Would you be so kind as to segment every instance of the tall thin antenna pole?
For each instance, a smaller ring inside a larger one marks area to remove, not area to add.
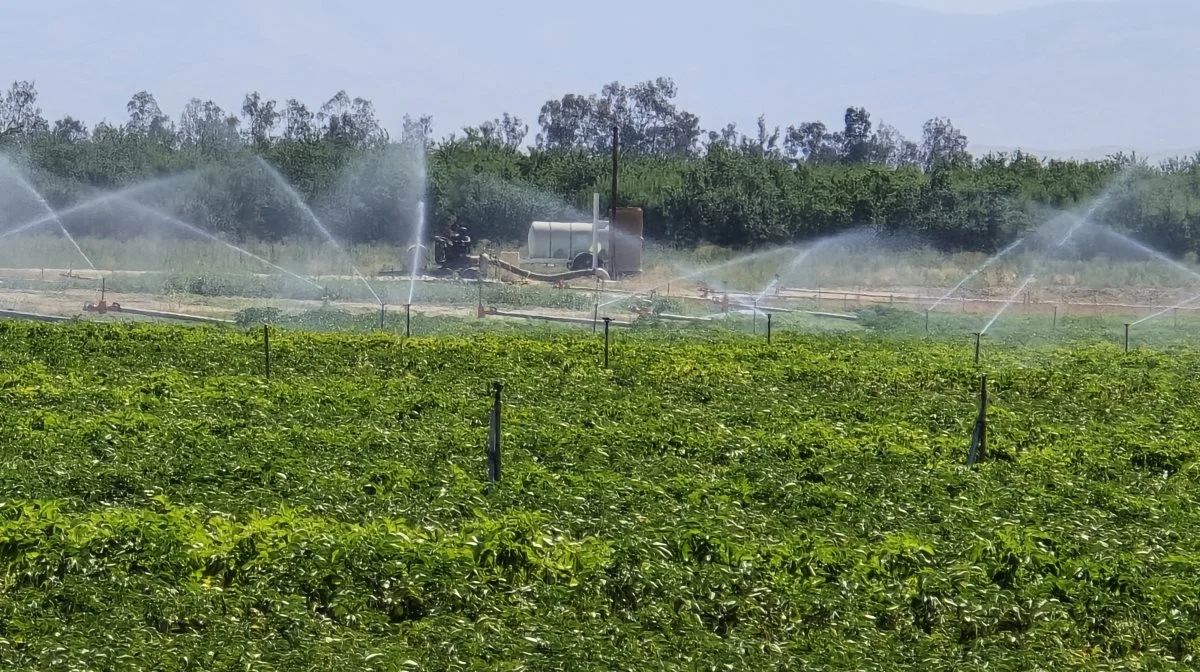
[[[612,277],[616,278],[619,272],[616,260],[616,232],[618,185],[619,163],[619,129],[615,124],[612,128],[612,171],[609,230],[610,258]]]

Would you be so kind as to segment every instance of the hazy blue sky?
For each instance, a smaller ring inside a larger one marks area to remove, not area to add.
[[[591,93],[612,79],[627,83],[662,75],[676,79],[680,105],[698,114],[707,129],[733,121],[748,132],[759,113],[780,126],[818,118],[836,126],[846,105],[865,105],[874,117],[916,136],[924,119],[949,115],[977,145],[1068,151],[1121,145],[1154,153],[1197,145],[1190,115],[1200,103],[1191,86],[1200,68],[1200,47],[1192,46],[1200,15],[1193,0],[1126,0],[1122,2],[1057,3],[1032,0],[728,0],[612,0],[604,5],[544,0],[405,2],[384,0],[208,0],[204,2],[66,0],[12,3],[0,24],[0,59],[8,79],[36,79],[47,118],[73,114],[91,125],[100,120],[124,121],[124,105],[135,91],[148,89],[173,118],[191,96],[214,101],[236,111],[244,93],[255,90],[274,99],[299,98],[315,109],[339,89],[372,100],[385,127],[397,128],[404,113],[432,113],[438,136],[508,111],[523,116],[535,132],[540,103],[568,92]],[[1164,116],[1164,108],[1189,113]]]
[[[896,4],[944,12],[961,13],[993,14],[999,12],[1040,7],[1052,4],[1061,4],[1066,0],[890,0]],[[1103,2],[1112,0],[1077,0],[1081,2]]]

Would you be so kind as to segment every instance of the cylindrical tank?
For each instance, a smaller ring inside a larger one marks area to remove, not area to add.
[[[614,244],[615,252],[612,256],[612,267],[616,274],[642,273],[643,227],[643,212],[641,208],[631,207],[620,208],[616,209]]]
[[[589,251],[593,241],[593,225],[587,222],[533,222],[528,232],[528,256],[532,258],[559,259],[569,262],[578,255]]]

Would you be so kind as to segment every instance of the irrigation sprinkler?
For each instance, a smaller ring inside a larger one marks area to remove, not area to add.
[[[380,306],[379,319],[379,328],[382,332],[385,328],[385,305],[381,302]]]
[[[980,350],[982,333],[976,331],[975,336],[974,361],[975,365],[978,365],[980,361]]]
[[[753,300],[752,312],[752,333],[756,335],[757,333],[757,316],[758,312],[757,303],[757,299]]]
[[[269,325],[264,324],[263,329],[264,365],[265,363],[265,377],[268,381],[271,376],[270,338],[269,337]]]
[[[929,333],[929,327],[930,309],[925,310],[925,330],[927,336]]]
[[[1053,308],[1052,329],[1057,329],[1057,319],[1058,307],[1056,304]]]
[[[405,303],[405,332],[406,338],[411,337],[411,304]]]
[[[610,342],[609,329],[612,318],[608,317],[603,317],[604,325],[604,368],[609,369],[609,356]]]
[[[772,313],[767,312],[767,330],[766,334],[767,340],[767,344],[770,345],[772,340]]]
[[[1129,348],[1129,337],[1130,323],[1124,323],[1124,352],[1128,354]]]
[[[967,466],[972,466],[978,461],[986,458],[987,440],[987,374],[982,374],[980,389],[980,406],[967,457]]]
[[[493,484],[501,480],[501,410],[502,406],[501,397],[503,385],[500,381],[493,382],[493,406],[490,421],[490,434],[487,452],[488,481]]]

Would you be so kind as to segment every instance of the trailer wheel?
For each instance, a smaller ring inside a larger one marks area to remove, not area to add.
[[[591,269],[593,264],[592,255],[590,252],[585,252],[577,255],[572,260],[569,267],[571,271],[579,271]],[[603,259],[602,258],[596,267],[603,267]]]

